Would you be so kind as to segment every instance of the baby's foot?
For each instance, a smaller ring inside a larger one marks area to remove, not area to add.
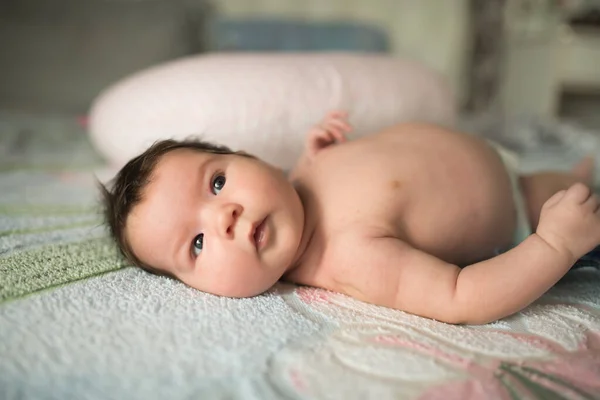
[[[576,178],[586,185],[591,186],[593,182],[593,178],[594,166],[595,162],[594,157],[590,156],[586,156],[573,167],[571,171]]]

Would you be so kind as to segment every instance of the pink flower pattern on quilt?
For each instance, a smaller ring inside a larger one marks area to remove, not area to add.
[[[352,399],[356,398],[440,400],[519,399],[600,399],[600,271],[578,271],[575,278],[568,278],[533,305],[515,315],[485,326],[455,326],[411,315],[400,311],[369,305],[343,295],[316,288],[298,287],[283,294],[288,305],[309,318],[326,326],[319,340],[284,349],[273,358],[271,375],[279,377],[273,382],[293,398],[327,398],[334,390],[337,398]]]

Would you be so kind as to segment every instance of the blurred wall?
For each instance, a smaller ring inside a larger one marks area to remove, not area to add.
[[[599,99],[600,87],[600,16],[600,0],[573,0],[567,1],[545,0],[507,0],[504,10],[505,25],[502,64],[502,79],[498,102],[504,116],[534,115],[542,117],[560,117],[565,94],[588,94]]]
[[[93,98],[105,87],[120,78],[140,69],[174,58],[202,50],[201,30],[205,15],[204,0],[194,0],[194,4],[173,0],[114,1],[106,0],[0,0],[0,107],[54,111],[85,112]]]

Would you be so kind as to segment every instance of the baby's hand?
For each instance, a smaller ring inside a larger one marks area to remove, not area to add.
[[[319,125],[315,126],[307,133],[306,144],[306,148],[307,152],[310,156],[314,156],[317,152],[335,143],[346,142],[346,138],[345,134],[351,131],[352,129],[347,119],[347,112],[335,111],[328,114]]]
[[[600,205],[598,197],[592,193],[588,187],[580,183],[576,183],[568,189],[558,192],[546,201],[541,211],[540,220],[536,233],[550,245],[560,252],[566,252],[575,261],[600,244]]]

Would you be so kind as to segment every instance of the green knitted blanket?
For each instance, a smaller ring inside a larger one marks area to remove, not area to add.
[[[121,268],[124,264],[104,230],[98,199],[94,171],[102,165],[102,160],[94,151],[83,129],[74,117],[52,116],[41,116],[35,117],[3,112],[0,116],[0,303],[36,292]]]

